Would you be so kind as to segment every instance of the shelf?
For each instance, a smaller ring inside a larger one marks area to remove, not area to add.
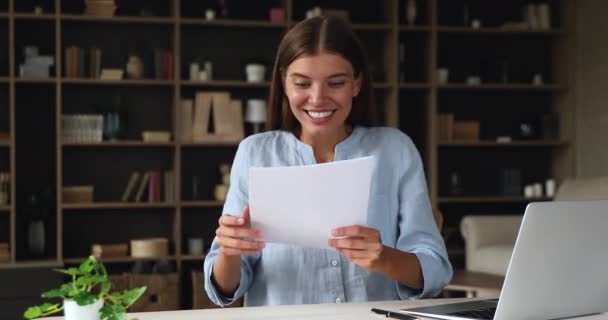
[[[176,207],[173,203],[162,202],[95,202],[91,203],[64,203],[61,207],[65,210],[90,209],[167,209]]]
[[[14,18],[18,20],[42,20],[51,21],[55,20],[57,16],[54,14],[46,14],[22,13],[14,13]]]
[[[84,15],[70,14],[64,14],[60,16],[62,21],[85,22],[113,23],[130,24],[161,24],[170,25],[174,23],[176,19],[169,17],[150,17],[128,16],[101,17]]]
[[[126,140],[122,141],[107,141],[99,142],[65,143],[61,144],[65,147],[81,147],[85,148],[92,147],[108,147],[112,148],[116,147],[137,148],[145,148],[168,147],[174,147],[176,143],[172,142],[144,142],[140,140]]]
[[[404,32],[426,32],[430,31],[430,26],[418,25],[411,26],[407,25],[400,25],[398,29],[399,31]]]
[[[534,91],[556,91],[564,89],[561,85],[544,85],[522,84],[500,84],[492,83],[476,85],[471,85],[463,83],[457,84],[438,85],[438,88],[448,90],[506,90],[504,91],[514,90],[512,91],[518,90],[527,91],[525,90]]]
[[[14,81],[18,84],[22,83],[23,84],[53,84],[57,82],[57,80],[55,77],[45,78],[23,78],[17,77]]]
[[[441,142],[437,145],[440,147],[546,147],[563,146],[567,145],[567,142],[563,141],[532,140],[528,141],[518,141],[517,140],[510,142],[483,141],[461,141]]]
[[[248,82],[241,80],[222,80],[202,81],[182,80],[180,83],[184,86],[209,87],[232,87],[255,88],[266,88],[270,87],[270,82]]]
[[[18,261],[14,263],[0,263],[0,269],[9,269],[30,268],[51,268],[62,267],[63,265],[62,263],[56,260],[33,260],[29,261]]]
[[[564,32],[558,29],[548,30],[539,30],[517,29],[511,28],[489,27],[480,28],[476,29],[468,27],[444,26],[439,26],[437,30],[441,33],[449,33],[472,34],[490,34],[495,35],[499,34],[512,35],[560,35]]]
[[[0,77],[0,83],[8,83],[10,82],[10,78],[8,77]]]
[[[205,259],[206,255],[182,255],[180,258],[181,261],[198,261],[202,262]]]
[[[180,21],[182,25],[192,25],[222,27],[240,27],[247,28],[251,27],[264,28],[271,28],[282,29],[286,28],[286,23],[278,23],[265,20],[244,20],[222,19],[209,20],[194,18],[182,18],[178,21]]]
[[[240,141],[208,141],[204,142],[192,142],[182,143],[181,146],[185,148],[194,148],[215,147],[235,147],[239,145]]]
[[[391,25],[387,24],[363,24],[353,23],[355,24],[351,24],[352,29],[356,31],[388,31],[391,29]]]
[[[0,140],[0,147],[5,147],[3,148],[9,147],[11,146],[11,142],[8,140]]]
[[[123,257],[103,257],[97,260],[103,263],[130,263],[140,261],[154,261],[167,260],[171,261],[176,260],[176,256],[169,256],[161,258],[136,258],[128,256]],[[73,258],[63,258],[64,263],[69,264],[79,264],[87,260],[89,257],[77,257]]]
[[[199,200],[197,201],[182,201],[182,207],[193,208],[219,208],[223,207],[224,203],[219,201],[211,200]]]
[[[9,16],[10,15],[6,12],[0,12],[0,18],[8,18]]]
[[[60,81],[65,84],[82,85],[108,85],[131,86],[170,86],[174,84],[174,80],[167,80],[147,79],[135,80],[131,79],[115,80],[89,79],[82,79],[64,78]]]
[[[400,89],[427,89],[431,88],[431,84],[429,83],[400,83],[399,86]]]
[[[10,212],[11,208],[10,205],[0,205],[0,213],[7,212],[7,213]]]
[[[553,199],[544,197],[540,198],[526,198],[522,197],[494,196],[472,196],[468,197],[439,197],[439,203],[477,203],[523,203],[543,201],[549,201]]]

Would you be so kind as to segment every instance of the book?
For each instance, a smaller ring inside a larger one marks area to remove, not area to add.
[[[167,131],[143,131],[142,134],[142,138],[144,142],[170,142],[171,140],[171,132]]]
[[[215,133],[217,135],[232,137],[236,140],[241,140],[244,136],[243,118],[242,109],[242,104],[240,100],[229,100],[226,106],[216,107],[214,104],[213,110]]]
[[[180,101],[179,112],[179,116],[181,131],[180,133],[181,141],[188,142],[192,141],[193,137],[193,100],[189,99],[183,99]]]
[[[132,172],[129,179],[126,187],[121,198],[121,201],[125,202],[130,200],[129,199],[133,193],[138,180],[140,175],[139,172],[134,171],[136,172]]]
[[[141,202],[143,197],[143,195],[149,182],[150,177],[150,173],[149,172],[145,172],[142,177],[141,182],[138,189],[135,197],[135,201],[137,202]]]
[[[212,100],[212,96],[210,93],[202,92],[197,92],[195,96],[194,107],[194,112],[192,134],[192,139],[195,141],[199,141],[203,139],[208,134],[209,128],[209,123],[211,112]]]
[[[160,202],[161,200],[161,188],[160,190],[161,184],[161,175],[160,171],[155,170],[149,172],[149,176],[150,176],[149,180],[148,189],[148,201],[151,202]]]

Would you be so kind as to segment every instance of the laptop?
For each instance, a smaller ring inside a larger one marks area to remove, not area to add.
[[[547,202],[531,203],[527,206],[499,298],[418,308],[402,309],[401,313],[435,319],[486,319],[503,320],[556,319],[594,314],[608,311],[608,201],[569,201],[567,202]]]

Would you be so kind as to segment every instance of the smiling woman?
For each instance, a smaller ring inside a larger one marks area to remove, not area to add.
[[[268,131],[251,136],[241,142],[233,163],[230,187],[214,241],[205,261],[205,288],[212,301],[219,305],[228,305],[245,295],[245,305],[265,305],[409,299],[436,295],[449,281],[452,271],[443,242],[433,218],[420,156],[409,137],[396,129],[375,127],[375,108],[372,96],[371,80],[361,44],[345,21],[330,17],[318,17],[301,21],[285,35],[278,50],[271,88]],[[371,156],[377,161],[372,181],[366,225],[350,225],[334,229],[327,239],[329,249],[296,247],[292,245],[264,242],[264,234],[251,228],[249,212],[248,173],[250,167],[295,166],[359,158]]]

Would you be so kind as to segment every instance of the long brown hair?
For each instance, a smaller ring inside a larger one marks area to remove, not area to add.
[[[361,88],[357,97],[353,98],[352,110],[346,120],[347,124],[352,125],[373,126],[376,122],[375,108],[371,78],[364,51],[360,41],[347,22],[340,18],[327,16],[307,19],[297,24],[285,34],[279,46],[273,71],[269,104],[268,118],[266,124],[266,130],[285,130],[294,132],[301,126],[290,110],[284,88],[284,74],[290,64],[301,56],[318,54],[324,52],[339,54],[351,63],[355,77],[362,76]]]

